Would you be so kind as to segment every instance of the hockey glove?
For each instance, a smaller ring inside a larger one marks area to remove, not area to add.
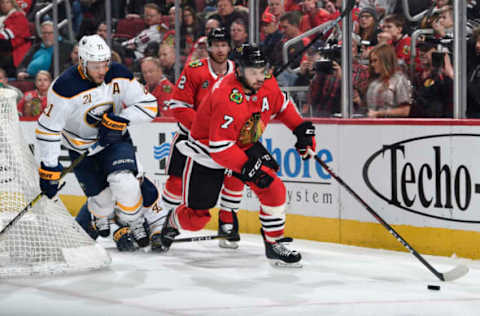
[[[315,128],[312,122],[308,121],[305,121],[299,125],[294,129],[293,134],[297,137],[297,141],[295,145],[295,148],[302,158],[304,160],[311,158],[309,151],[310,148],[314,153],[316,148],[315,132]]]
[[[104,113],[102,119],[98,133],[98,143],[104,147],[111,144],[119,143],[121,142],[126,131],[129,120],[123,118],[112,113]]]
[[[55,196],[59,189],[59,182],[63,168],[63,167],[60,163],[55,167],[48,167],[41,163],[41,167],[39,168],[40,184],[41,191],[50,199]]]
[[[114,232],[113,236],[113,240],[115,241],[118,251],[123,252],[131,252],[136,250],[136,249],[133,236],[129,227],[125,226],[121,227],[120,227]]]
[[[257,187],[262,188],[266,188],[272,183],[274,179],[268,174],[261,169],[263,162],[261,158],[251,158],[243,165],[241,172],[241,176],[242,180],[246,182],[250,182],[254,183]]]

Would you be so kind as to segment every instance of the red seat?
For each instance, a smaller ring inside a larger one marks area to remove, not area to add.
[[[145,23],[144,23],[143,19],[139,18],[126,18],[118,21],[116,25],[116,29],[114,34],[113,36],[114,38],[118,38],[129,39],[134,37],[147,27]]]
[[[34,90],[35,88],[34,81],[26,80],[18,80],[14,81],[9,81],[8,84],[9,84],[16,87],[22,91],[24,93],[27,91]]]

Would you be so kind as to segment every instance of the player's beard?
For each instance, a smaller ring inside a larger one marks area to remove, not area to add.
[[[228,55],[221,56],[217,56],[211,53],[209,53],[210,58],[216,63],[218,64],[222,64],[226,62],[228,58]]]

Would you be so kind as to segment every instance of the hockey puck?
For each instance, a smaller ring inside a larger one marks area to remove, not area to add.
[[[438,290],[440,290],[440,286],[438,285],[429,285],[426,287],[430,290],[440,291]]]

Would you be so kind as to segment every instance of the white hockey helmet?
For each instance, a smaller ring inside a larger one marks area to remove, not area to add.
[[[78,53],[81,65],[86,74],[87,65],[88,61],[98,62],[111,60],[111,51],[109,47],[102,37],[96,34],[82,37],[79,42]]]

